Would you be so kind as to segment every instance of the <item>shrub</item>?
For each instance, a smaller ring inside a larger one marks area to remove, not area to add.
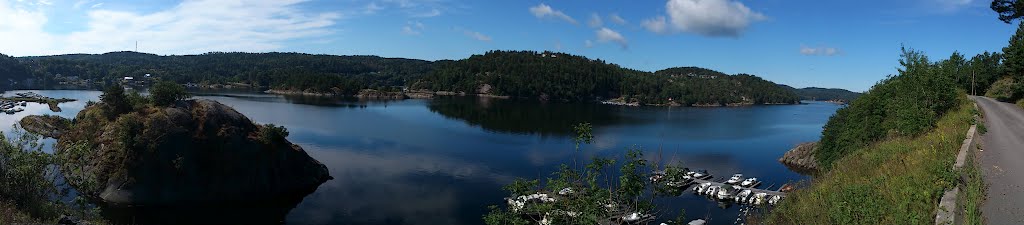
[[[990,87],[985,95],[1000,101],[1011,101],[1014,99],[1019,99],[1021,94],[1020,85],[1011,77],[1006,77],[997,81]]]
[[[273,124],[265,124],[260,127],[259,133],[259,137],[262,142],[266,144],[275,145],[283,143],[286,141],[286,137],[290,134],[284,126],[277,126]]]
[[[150,95],[153,103],[159,106],[167,106],[171,105],[180,100],[188,99],[192,96],[188,93],[187,93],[184,87],[175,83],[171,81],[160,81],[155,84],[150,90]]]
[[[132,108],[125,95],[124,90],[121,86],[112,85],[104,89],[103,93],[100,97],[101,101],[103,104],[101,107],[105,116],[110,119],[115,118],[119,115],[129,112]]]

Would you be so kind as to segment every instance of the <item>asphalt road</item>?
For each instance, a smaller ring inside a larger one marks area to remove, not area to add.
[[[986,97],[972,96],[984,113],[987,132],[981,136],[982,149],[977,153],[983,176],[987,185],[987,200],[983,203],[981,212],[987,224],[1024,224],[1024,109],[1013,104],[1001,102]]]

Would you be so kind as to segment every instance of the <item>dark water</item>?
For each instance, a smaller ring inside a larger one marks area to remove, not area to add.
[[[257,122],[284,125],[290,132],[289,140],[304,147],[310,155],[327,165],[334,179],[322,185],[287,214],[286,221],[291,224],[480,224],[488,206],[504,204],[502,186],[517,177],[538,178],[554,171],[558,164],[571,162],[573,144],[570,135],[572,125],[581,122],[594,123],[595,144],[584,146],[582,159],[592,156],[622,156],[627,146],[638,145],[645,148],[645,158],[666,163],[680,161],[687,167],[706,169],[719,177],[741,172],[748,176],[755,176],[769,184],[778,184],[807,178],[775,162],[785,151],[799,143],[818,139],[823,125],[839,106],[830,103],[812,102],[803,105],[726,108],[621,107],[590,104],[543,103],[508,100],[468,98],[447,98],[382,102],[364,102],[315,98],[295,98],[261,94],[220,92],[216,93],[197,93],[198,97],[216,100],[233,107]],[[655,201],[667,209],[662,211],[662,218],[674,218],[679,209],[685,209],[691,219],[708,216],[716,223],[733,223],[740,207],[719,208],[718,204],[685,192],[682,196],[661,198]],[[99,93],[91,91],[36,91],[46,96],[85,99],[61,105],[65,112],[52,113],[43,105],[32,105],[17,115],[0,115],[0,125],[6,128],[22,117],[29,114],[55,114],[71,117],[85,106],[84,100],[97,99]]]

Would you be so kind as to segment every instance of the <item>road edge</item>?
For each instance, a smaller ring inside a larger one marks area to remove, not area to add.
[[[945,225],[956,224],[957,218],[956,216],[960,206],[957,203],[960,187],[959,183],[951,189],[945,191],[938,204],[935,221],[935,224],[940,225]],[[976,138],[977,124],[973,124],[969,129],[961,146],[952,169],[959,173],[965,162],[969,151],[975,148]],[[975,110],[979,109],[977,102],[973,98],[972,100]],[[974,115],[975,121],[979,121],[977,115]],[[961,175],[959,181],[963,181],[962,173]]]

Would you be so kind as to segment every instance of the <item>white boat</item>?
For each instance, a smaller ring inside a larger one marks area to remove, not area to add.
[[[734,186],[730,185],[725,185],[719,189],[715,197],[720,200],[728,200],[733,199],[734,192],[735,194],[737,190]]]
[[[739,192],[734,199],[736,202],[740,203],[744,203],[748,200],[752,193],[752,191],[748,189]]]
[[[645,219],[650,217],[651,216],[643,213],[635,212],[632,213],[628,214],[621,217],[619,218],[623,221],[629,223],[638,222]]]
[[[685,186],[686,186],[687,182],[683,181],[671,181],[666,183],[667,186],[679,188]]]
[[[771,205],[775,205],[779,202],[781,201],[782,197],[781,195],[774,195],[768,199],[768,204]]]
[[[699,194],[703,194],[710,186],[711,188],[711,183],[702,183],[702,184],[695,186],[694,189],[695,193]]]
[[[724,182],[727,184],[736,184],[742,181],[743,179],[742,180],[743,175],[738,173],[736,174],[734,174],[731,178]]]
[[[708,188],[708,189],[705,193],[706,195],[713,196],[718,192],[721,187],[722,186],[712,186]]]
[[[757,178],[748,178],[744,180],[743,180],[740,185],[744,187],[751,187],[751,188],[755,187],[761,183]]]
[[[760,205],[765,202],[766,199],[768,195],[767,193],[756,193],[749,201],[750,204],[756,205]]]
[[[656,171],[650,175],[650,182],[656,182],[661,180],[665,178],[665,171]]]
[[[691,176],[695,179],[704,179],[710,177],[710,175],[707,171],[703,170],[696,172]]]
[[[708,223],[704,220],[702,219],[699,219],[691,221],[686,225],[704,225]]]

